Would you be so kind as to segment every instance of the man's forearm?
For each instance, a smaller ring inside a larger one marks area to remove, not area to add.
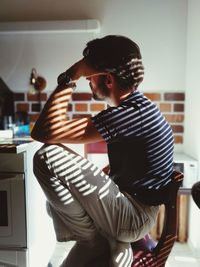
[[[42,111],[31,133],[32,138],[38,141],[45,143],[59,143],[57,142],[66,143],[82,143],[101,140],[102,138],[93,124],[91,119],[87,117],[78,119],[67,120],[67,116],[68,104],[72,93],[75,86],[75,82],[81,77],[90,77],[96,75],[103,74],[89,65],[84,58],[70,67],[68,70],[58,77],[58,86],[49,98]]]
[[[45,105],[38,119],[35,124],[31,133],[32,138],[39,141],[42,140],[46,139],[48,141],[52,135],[55,130],[55,129],[63,127],[64,124],[67,119],[67,113],[69,100],[70,100],[73,89],[75,87],[75,83],[70,83],[69,85],[63,86],[58,86],[55,90],[51,95]]]

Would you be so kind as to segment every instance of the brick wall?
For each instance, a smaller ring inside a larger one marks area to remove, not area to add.
[[[157,104],[164,115],[171,125],[173,130],[176,144],[183,144],[184,128],[184,110],[185,94],[182,92],[155,92],[149,93],[143,93],[155,103]],[[91,93],[74,93],[70,102],[69,106],[69,110],[68,114],[70,118],[77,118],[87,116],[91,116],[96,114],[107,107],[106,103],[102,101],[93,101]],[[15,111],[27,112],[30,122],[33,123],[35,122],[38,116],[41,109],[45,103],[48,97],[47,93],[42,93],[39,95],[33,95],[26,93],[15,93]]]

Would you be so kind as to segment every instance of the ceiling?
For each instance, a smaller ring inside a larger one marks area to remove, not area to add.
[[[85,1],[79,0],[58,0],[60,1],[52,0],[1,0],[0,5],[1,6],[0,11],[0,22],[11,21],[19,21],[52,20],[61,20],[84,19],[99,19],[103,13],[106,0],[83,0]]]

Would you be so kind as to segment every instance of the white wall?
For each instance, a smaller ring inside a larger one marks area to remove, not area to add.
[[[167,0],[169,1],[161,0],[135,0],[137,1],[129,0],[122,1],[118,0],[109,0],[107,3],[102,22],[102,34],[113,34],[111,33],[126,35],[136,41],[141,48],[146,72],[144,82],[141,87],[145,90],[169,90],[181,91],[185,89],[185,66],[186,25],[187,15],[187,1],[183,0]]]
[[[200,83],[200,49],[199,51],[200,43],[200,18],[199,14],[200,6],[200,0],[188,0],[188,26],[187,47],[186,86],[186,98],[185,125],[185,143],[184,148],[187,153],[196,158],[200,163],[200,140],[199,136],[200,130],[200,121],[199,117],[200,111],[200,107],[199,103],[200,97],[200,89],[199,91]],[[191,201],[189,220],[189,237],[191,245],[200,253],[200,230],[199,226],[200,220],[200,212],[195,205],[193,201]],[[199,169],[199,181],[200,179],[200,167]]]
[[[187,48],[187,69],[186,89],[187,87],[186,94],[187,101],[186,104],[185,133],[185,149],[191,154],[200,160],[200,140],[199,142],[200,122],[199,116],[200,108],[199,102],[200,96],[200,89],[199,91],[200,83],[200,49],[199,51],[200,43],[200,17],[198,12],[200,8],[200,1],[196,0],[189,0],[188,19],[188,25]]]
[[[120,34],[125,35],[133,39],[140,45],[146,71],[145,79],[140,88],[146,91],[185,91],[185,66],[186,44],[187,0],[123,0],[110,0],[92,1],[84,1],[84,5],[81,4],[83,0],[75,0],[74,5],[79,3],[80,9],[86,18],[98,19],[101,24],[101,31],[99,36],[103,36],[109,34]],[[30,72],[32,67],[36,67],[39,73],[47,79],[47,90],[54,90],[57,75],[68,67],[76,60],[81,57],[82,50],[87,42],[97,36],[90,34],[70,34],[65,35],[55,34],[41,34],[39,35],[26,35],[4,36],[0,35],[0,74],[11,89],[17,92],[24,92],[28,90],[28,81]],[[47,0],[42,1],[41,9],[46,5],[47,11],[43,10],[43,16],[53,8],[52,12],[58,12],[58,8],[63,16],[63,9],[70,13],[67,7],[72,9],[76,18],[76,11],[80,15],[81,11],[79,11],[64,1],[55,8],[52,2]],[[79,90],[84,91],[89,91],[87,84],[82,82]],[[19,13],[19,7],[13,3],[11,6]],[[30,10],[27,6],[27,13],[31,15]],[[28,15],[24,13],[23,17],[27,19]],[[21,14],[23,11],[23,5],[27,4],[23,2]],[[38,16],[41,16],[38,10]]]
[[[47,83],[46,91],[51,91],[56,88],[57,80],[57,76],[75,62],[81,58],[82,49],[84,44],[90,39],[93,39],[94,35],[90,33],[65,33],[67,34],[54,33],[21,34],[19,34],[4,34],[0,35],[0,74],[3,79],[14,92],[28,92],[29,88],[29,82],[31,70],[32,68],[36,68],[37,72],[46,79]]]

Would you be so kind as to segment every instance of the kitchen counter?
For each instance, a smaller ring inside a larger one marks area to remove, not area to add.
[[[29,143],[33,142],[33,139],[30,137],[18,137],[14,138],[0,138],[0,153],[18,153],[16,154],[26,151],[27,147]]]
[[[197,160],[194,159],[183,153],[175,153],[175,169],[184,173],[184,182],[182,186],[179,191],[182,194],[191,194],[191,186],[198,180],[198,176],[197,172],[198,166]],[[32,150],[32,146],[40,146],[43,144],[42,143],[34,141],[30,136],[25,136],[27,137],[4,138],[0,138],[0,154],[3,153],[9,154],[11,153],[18,154],[24,152],[28,150]],[[98,166],[98,164],[103,162],[106,161],[106,162],[105,166],[107,164],[107,157],[105,153],[105,150],[103,155],[106,159],[98,158],[96,159],[97,156],[99,156],[99,153],[95,150],[91,157],[89,155],[88,159],[92,161]],[[85,149],[83,144],[64,144],[81,155],[85,157]],[[102,166],[98,167],[102,168]]]
[[[18,154],[26,151],[33,146],[35,147],[37,145],[41,146],[43,144],[34,140],[29,136],[27,136],[25,137],[6,138],[1,138],[0,136],[0,154],[3,153],[13,153]],[[85,155],[84,145],[82,144],[62,144],[65,145],[76,152],[83,156]]]

